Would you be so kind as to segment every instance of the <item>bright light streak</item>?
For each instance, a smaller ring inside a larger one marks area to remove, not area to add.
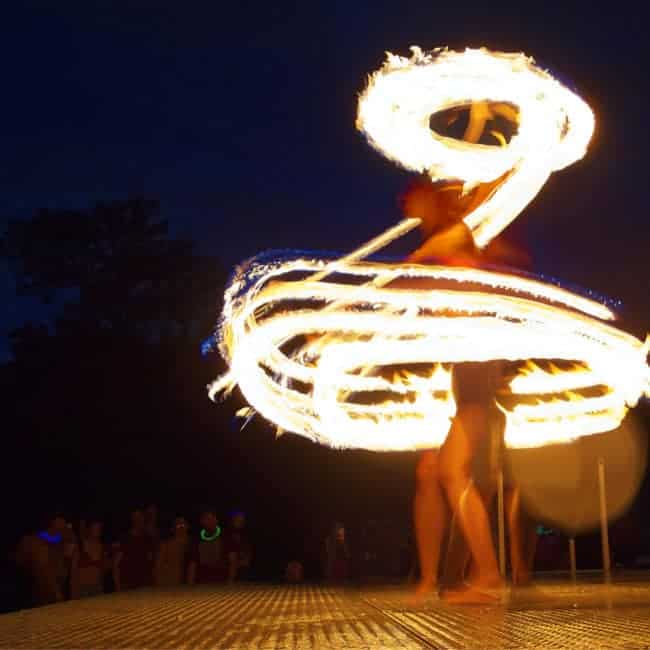
[[[594,129],[594,116],[588,105],[522,54],[497,53],[482,49],[468,49],[463,52],[439,50],[427,55],[414,46],[410,59],[389,54],[383,67],[369,78],[369,82],[359,101],[357,128],[366,134],[371,144],[388,157],[410,170],[427,173],[433,180],[462,179],[466,192],[480,183],[493,181],[508,172],[513,173],[480,207],[464,218],[478,246],[483,248],[510,223],[537,194],[552,172],[566,167],[584,155]],[[429,128],[430,115],[450,108],[469,105],[472,101],[514,104],[519,110],[518,130],[506,147],[485,146],[441,136]]]
[[[278,427],[333,447],[353,447],[377,450],[404,450],[439,446],[444,440],[456,410],[451,381],[453,363],[502,359],[520,363],[519,371],[497,400],[506,417],[506,444],[512,447],[536,446],[614,429],[644,393],[650,393],[650,374],[647,363],[649,345],[607,323],[616,315],[603,304],[549,284],[517,275],[476,269],[370,263],[361,260],[418,224],[409,219],[343,258],[335,260],[279,259],[265,264],[252,261],[239,269],[228,289],[219,332],[220,350],[230,371],[208,387],[211,397],[238,384],[251,407]],[[522,56],[475,50],[424,55],[416,48],[411,60],[390,55],[385,66],[373,76],[359,102],[358,126],[380,150],[409,169],[427,171],[433,180],[461,179],[467,189],[510,173],[500,187],[464,219],[481,247],[507,226],[536,194],[550,174],[583,156],[594,128],[593,114],[584,102]],[[518,107],[518,133],[502,147],[488,147],[440,137],[428,128],[431,113],[474,102],[502,102]]]
[[[529,395],[568,391],[598,385],[606,384],[606,377],[600,377],[592,370],[578,364],[573,364],[569,371],[564,371],[552,363],[548,364],[548,371],[529,361],[526,365],[519,368],[519,374],[511,380],[509,387],[512,394]]]
[[[230,380],[236,380],[249,403],[263,416],[282,428],[334,447],[355,447],[377,450],[400,450],[437,446],[444,440],[455,412],[450,370],[451,364],[464,361],[563,359],[575,362],[565,372],[556,367],[548,374],[530,362],[510,383],[511,395],[554,394],[556,402],[540,399],[533,405],[519,403],[507,411],[506,443],[511,446],[529,446],[570,439],[616,427],[629,407],[635,404],[643,392],[648,378],[647,344],[594,317],[612,317],[612,312],[599,303],[541,282],[483,270],[442,267],[356,263],[344,266],[348,283],[312,278],[327,265],[321,260],[295,260],[242,268],[227,294],[221,337],[223,354],[230,366]],[[575,397],[573,392],[593,385],[606,387],[607,396]],[[398,277],[409,281],[414,288],[402,289],[384,285]],[[286,344],[300,336],[309,340],[285,351]],[[212,396],[225,387],[217,382],[211,389]],[[421,374],[414,370],[414,364],[427,366]],[[437,288],[451,280],[457,287]],[[246,279],[257,278],[248,289]]]

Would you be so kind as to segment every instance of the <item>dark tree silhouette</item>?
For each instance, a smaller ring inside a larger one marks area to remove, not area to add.
[[[43,494],[61,492],[57,499],[75,507],[96,499],[122,504],[148,498],[162,498],[182,449],[188,462],[203,450],[185,449],[184,432],[214,432],[230,415],[208,402],[205,385],[218,372],[216,355],[206,362],[200,355],[201,341],[210,334],[219,312],[225,274],[215,258],[199,254],[193,242],[170,237],[156,200],[134,199],[99,203],[89,210],[39,210],[31,220],[11,220],[0,242],[0,252],[14,272],[18,292],[56,305],[58,313],[51,324],[28,323],[10,334],[14,360],[2,368],[2,383],[6,400],[3,422],[11,443],[5,452],[12,462],[11,471],[4,474],[3,481],[24,486],[18,497],[24,505],[43,499]]]
[[[170,238],[166,221],[160,220],[158,203],[152,200],[134,199],[99,203],[87,211],[57,210],[41,210],[29,221],[11,220],[2,241],[2,252],[15,273],[17,290],[20,294],[35,296],[47,303],[63,296],[65,305],[56,327],[59,334],[110,332],[114,336],[143,338],[150,341],[179,336],[190,338],[209,328],[218,311],[224,274],[214,258],[198,255],[192,242]],[[34,332],[16,332],[17,353],[21,336],[32,336]]]

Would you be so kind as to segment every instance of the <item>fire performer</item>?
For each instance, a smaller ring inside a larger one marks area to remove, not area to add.
[[[416,601],[437,589],[438,568],[443,537],[452,513],[471,555],[471,569],[467,584],[461,589],[450,589],[444,595],[449,601],[474,603],[493,602],[501,597],[504,586],[498,567],[488,516],[488,507],[496,491],[496,465],[493,450],[501,447],[502,417],[495,405],[495,396],[503,381],[504,362],[497,360],[489,362],[456,364],[453,370],[454,388],[457,411],[446,440],[439,451],[429,450],[422,453],[416,469],[416,489],[414,501],[414,520],[422,578],[416,590]],[[462,183],[433,184],[428,180],[411,187],[402,200],[404,217],[420,217],[426,242],[407,258],[408,262],[445,264],[451,266],[478,266],[487,262],[516,262],[520,267],[524,255],[501,240],[496,240],[481,254],[463,218],[489,197],[504,180],[506,176],[485,184],[462,196]],[[478,142],[494,108],[476,102],[472,106],[464,140]],[[448,560],[457,568],[451,572],[462,578],[465,561],[454,555],[464,552],[456,546]],[[477,465],[487,471],[488,477],[480,491],[475,481]],[[514,514],[508,521],[518,521]],[[519,540],[521,535],[510,535]]]
[[[416,527],[422,530],[427,508],[437,501],[453,513],[469,548],[475,572],[468,587],[447,596],[461,602],[497,602],[503,594],[485,504],[476,485],[473,466],[494,419],[491,410],[502,385],[509,402],[498,405],[505,418],[505,445],[526,448],[571,440],[616,428],[642,395],[650,395],[649,338],[644,342],[608,323],[617,317],[606,301],[589,299],[551,283],[501,271],[472,268],[495,260],[523,266],[497,237],[539,192],[551,174],[583,158],[596,124],[590,106],[523,55],[470,49],[460,53],[439,48],[428,54],[413,46],[411,59],[388,54],[384,66],[371,76],[358,104],[357,127],[377,150],[409,170],[427,174],[435,185],[430,217],[420,207],[407,219],[345,256],[330,260],[262,256],[238,267],[226,292],[216,341],[229,369],[207,388],[212,400],[239,385],[250,406],[237,413],[249,418],[258,413],[276,425],[278,434],[288,431],[332,447],[390,451],[441,447],[437,455],[425,455],[421,463],[419,488],[435,475],[432,494],[416,496]],[[425,242],[409,257],[410,266],[362,261],[424,220]],[[439,550],[421,531],[421,554],[434,555],[433,565],[425,565],[420,592],[433,589]],[[471,105],[466,132],[458,136],[443,135],[434,123],[439,117],[458,127],[459,107]],[[505,362],[527,363],[505,382]],[[516,125],[509,143],[497,119]],[[432,370],[426,377],[406,369],[424,363]],[[558,372],[545,366],[555,359],[569,364]],[[391,397],[367,405],[366,396],[387,394]],[[489,147],[488,135],[502,147]]]

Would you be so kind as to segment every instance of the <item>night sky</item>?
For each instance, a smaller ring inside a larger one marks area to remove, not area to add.
[[[591,3],[439,3],[405,0],[360,2],[216,2],[149,0],[40,2],[25,0],[4,8],[0,56],[3,62],[0,185],[0,212],[3,226],[9,218],[29,217],[37,207],[84,208],[96,200],[142,195],[158,198],[174,232],[198,240],[203,251],[218,256],[228,266],[263,249],[295,247],[346,251],[392,224],[399,216],[396,199],[411,177],[371,149],[354,129],[357,93],[364,87],[366,75],[380,66],[386,50],[406,55],[410,45],[464,47],[485,45],[493,49],[525,52],[573,87],[591,104],[597,117],[597,131],[584,160],[554,175],[514,226],[515,234],[529,245],[537,269],[623,299],[635,323],[650,323],[646,285],[647,269],[646,164],[643,155],[648,146],[647,112],[646,35],[643,22],[613,2],[596,11]],[[15,298],[10,276],[4,272],[0,298],[4,304],[2,356],[8,353],[4,335],[23,320],[43,315],[29,300]]]

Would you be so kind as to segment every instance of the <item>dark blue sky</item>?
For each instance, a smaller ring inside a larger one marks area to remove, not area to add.
[[[11,217],[28,217],[37,207],[83,207],[98,199],[144,194],[159,198],[174,230],[200,240],[203,250],[220,256],[228,266],[265,248],[292,247],[347,250],[385,228],[397,218],[396,198],[410,177],[370,149],[354,129],[356,98],[368,74],[382,64],[385,49],[407,55],[409,45],[462,47],[485,45],[494,49],[525,51],[574,87],[593,106],[599,125],[586,159],[554,176],[515,226],[530,244],[539,269],[623,298],[636,318],[650,323],[647,295],[646,153],[648,149],[647,108],[647,39],[644,22],[617,2],[597,11],[592,3],[440,3],[405,0],[358,2],[239,2],[132,0],[38,2],[25,0],[3,10],[0,58],[3,62],[0,136],[0,227]],[[14,298],[9,276],[4,272],[0,297],[7,307],[1,334],[38,312],[25,301]]]

